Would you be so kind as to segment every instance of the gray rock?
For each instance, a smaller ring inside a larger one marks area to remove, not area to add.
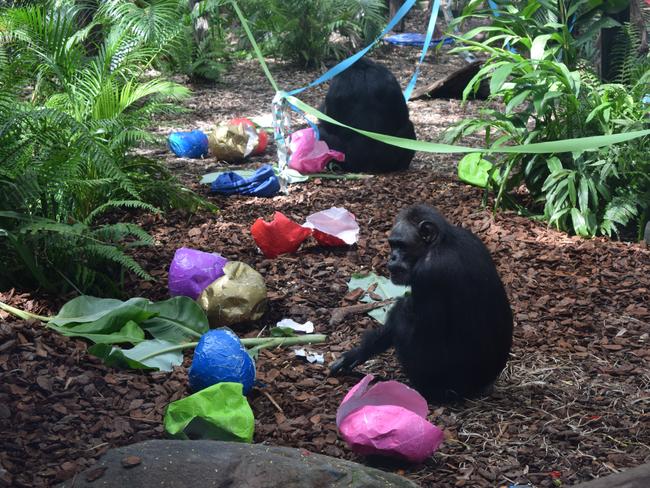
[[[650,464],[645,464],[638,467],[624,471],[623,472],[600,478],[574,486],[573,488],[646,488],[650,487]]]
[[[373,488],[377,487],[412,488],[418,486],[402,477],[355,463],[298,449],[215,441],[193,441],[153,440],[110,450],[93,466],[71,480],[65,482],[59,487],[128,488],[132,487],[143,488],[152,487],[193,488],[214,487],[221,488],[256,487],[305,488],[315,487],[332,488]]]
[[[650,247],[650,222],[649,220],[646,224],[644,232],[644,240]]]

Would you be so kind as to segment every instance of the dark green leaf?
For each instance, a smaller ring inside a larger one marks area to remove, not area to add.
[[[78,332],[73,328],[60,327],[48,324],[48,326],[65,336],[72,337],[81,337],[92,341],[96,343],[113,344],[120,344],[125,343],[136,344],[143,341],[145,337],[144,332],[136,322],[132,321],[127,321],[125,325],[118,331],[109,334],[95,333],[84,333]]]
[[[297,335],[294,330],[288,327],[274,327],[270,329],[270,336],[275,337],[292,337],[297,336]]]
[[[142,322],[141,326],[155,338],[178,344],[194,340],[201,337],[201,335],[209,330],[208,320],[205,313],[197,303],[189,297],[177,296],[165,301],[145,304],[144,308],[155,316]]]
[[[141,342],[131,349],[123,349],[105,344],[97,344],[88,349],[89,353],[101,358],[107,366],[120,368],[171,371],[174,366],[181,366],[183,359],[182,350],[179,349],[178,345],[165,341],[154,339]]]

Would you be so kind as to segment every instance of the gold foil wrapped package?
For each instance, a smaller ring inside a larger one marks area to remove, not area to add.
[[[211,155],[220,160],[229,161],[233,161],[242,159],[249,155],[257,146],[259,139],[254,127],[249,126],[242,124],[220,124],[213,129],[208,137],[208,143]]]
[[[216,280],[203,290],[197,300],[199,304],[206,313],[211,327],[217,327],[228,326],[244,322],[255,321],[261,318],[267,307],[267,290],[262,275],[246,264],[238,261],[230,261],[223,267],[224,275]]]

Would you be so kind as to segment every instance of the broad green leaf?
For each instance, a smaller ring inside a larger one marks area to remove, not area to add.
[[[458,162],[458,176],[461,181],[483,188],[487,187],[490,171],[493,167],[493,164],[489,161],[483,159],[481,153],[473,153],[465,156]]]
[[[573,172],[569,175],[568,180],[568,187],[569,197],[571,204],[571,205],[575,207],[577,203],[576,200],[577,199],[575,181],[576,172]]]
[[[572,224],[575,231],[578,235],[585,237],[590,235],[587,225],[587,221],[581,212],[576,208],[572,208],[571,211]]]
[[[144,298],[132,298],[126,302],[115,299],[99,298],[86,295],[82,295],[71,300],[64,304],[57,315],[52,318],[49,323],[60,326],[63,326],[72,323],[94,322],[116,309],[122,307],[127,308],[149,302]]]
[[[59,329],[64,328],[71,333],[66,335],[97,334],[106,335],[118,332],[130,321],[140,324],[145,320],[154,316],[155,312],[145,310],[143,307],[149,301],[141,298],[135,298],[124,302],[120,302],[116,307],[113,300],[111,300],[113,308],[108,310],[102,299],[97,299],[93,297],[87,297],[95,299],[84,302],[85,304],[92,303],[99,305],[97,309],[93,307],[84,308],[90,315],[76,315],[68,317],[56,317],[48,323],[49,325],[58,327]],[[87,319],[91,317],[100,317],[92,321]],[[95,312],[92,310],[101,310]],[[78,309],[75,311],[82,311]]]
[[[252,442],[255,422],[253,413],[243,393],[243,387],[241,383],[223,382],[211,386],[180,400],[170,403],[165,411],[164,424],[165,429],[171,436],[183,439],[206,439],[227,441]]]
[[[141,326],[155,338],[172,342],[177,344],[195,340],[209,330],[208,318],[202,308],[191,298],[183,296],[177,296],[165,301],[145,304],[144,308],[155,316],[142,322]]]
[[[183,355],[177,344],[156,339],[141,342],[130,349],[123,349],[105,344],[97,344],[89,348],[88,352],[102,359],[107,366],[132,369],[149,369],[165,371],[171,371],[174,366],[181,366],[183,359]]]
[[[586,176],[580,179],[579,191],[578,196],[578,205],[581,212],[585,212],[587,210],[589,203],[589,188]]]
[[[490,92],[493,96],[500,90],[503,84],[512,71],[513,67],[513,63],[508,63],[501,66],[494,71],[491,77],[490,84]]]
[[[530,52],[530,56],[531,60],[535,60],[535,61],[543,59],[546,45],[551,36],[550,34],[541,35],[536,37],[533,41]]]
[[[145,333],[135,321],[127,321],[125,325],[118,331],[109,334],[93,333],[81,333],[72,328],[61,327],[48,324],[48,327],[53,329],[65,336],[72,337],[81,337],[93,341],[94,343],[115,344],[121,344],[125,343],[136,344],[142,342],[145,338]]]
[[[561,162],[559,158],[554,156],[555,157],[548,158],[546,162],[549,170],[552,174],[557,173],[563,169],[562,163]]]
[[[520,93],[514,96],[507,104],[505,110],[506,114],[510,113],[511,111],[525,101],[530,94],[532,90],[525,90]]]

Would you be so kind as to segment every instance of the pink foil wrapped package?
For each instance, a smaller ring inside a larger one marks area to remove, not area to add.
[[[444,437],[443,431],[426,420],[428,409],[427,401],[416,391],[397,381],[380,382],[369,386],[374,377],[369,374],[348,392],[337,411],[336,421],[340,434],[352,450],[361,455],[380,455],[400,458],[415,463],[423,462],[435,452],[442,442]]]
[[[327,163],[331,160],[344,161],[345,155],[339,151],[331,150],[324,141],[317,140],[313,128],[306,128],[295,132],[290,136],[289,147],[291,151],[291,155],[289,163],[289,167],[303,174],[317,173],[323,171]]]
[[[187,248],[179,248],[176,252],[170,266],[168,282],[169,290],[171,296],[187,296],[195,300],[205,288],[217,279],[224,275],[223,267],[228,262],[225,258],[218,254],[214,253],[209,253]]]
[[[332,208],[309,215],[303,227],[309,228],[313,230],[313,236],[321,245],[328,246],[332,246],[351,245],[357,242],[359,234],[359,226],[354,215],[344,208],[332,207]]]

